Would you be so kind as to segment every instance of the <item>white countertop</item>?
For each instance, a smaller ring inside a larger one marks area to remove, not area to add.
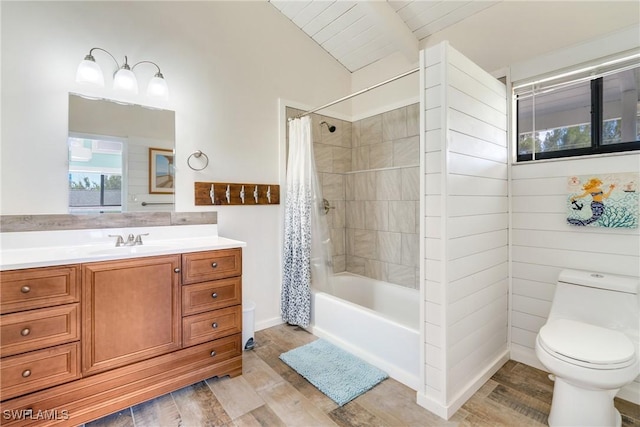
[[[46,231],[0,233],[0,270],[8,270],[112,260],[131,258],[232,248],[245,247],[247,243],[218,236],[217,225],[182,225],[180,226],[119,228],[103,229]],[[143,245],[115,247],[116,238],[108,235],[122,235],[125,241],[130,233],[135,236],[149,233],[142,237]]]

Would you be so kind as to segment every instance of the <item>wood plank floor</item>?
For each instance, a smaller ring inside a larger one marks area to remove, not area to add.
[[[280,325],[256,333],[256,344],[255,350],[244,352],[243,375],[235,378],[224,377],[208,379],[144,403],[89,423],[85,427],[166,427],[235,426],[239,427],[268,426],[445,426],[546,426],[551,402],[553,384],[544,372],[513,361],[507,363],[447,422],[417,405],[415,392],[392,379],[388,379],[341,408],[277,358],[281,353],[312,341],[317,338],[296,326]],[[624,426],[640,426],[640,406],[616,399],[616,406],[621,412]]]

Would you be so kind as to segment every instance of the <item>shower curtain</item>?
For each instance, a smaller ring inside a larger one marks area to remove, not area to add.
[[[311,137],[311,119],[307,116],[289,121],[289,152],[287,168],[283,266],[283,279],[281,295],[281,314],[283,321],[304,327],[308,327],[310,320],[311,296],[311,282],[313,274],[314,284],[325,287],[330,271],[330,261],[328,230],[325,217],[321,214],[322,196],[314,161]]]

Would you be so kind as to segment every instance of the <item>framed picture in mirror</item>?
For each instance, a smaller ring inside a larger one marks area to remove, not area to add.
[[[170,150],[158,148],[149,148],[149,194],[172,194],[175,192],[174,179],[175,174],[174,163],[174,154],[173,150]]]

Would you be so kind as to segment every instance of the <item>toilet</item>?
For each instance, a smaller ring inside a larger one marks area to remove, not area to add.
[[[639,294],[640,280],[606,274],[572,270],[563,270],[559,276],[548,320],[538,333],[535,345],[536,355],[540,361],[555,378],[551,410],[548,421],[550,426],[621,426],[621,416],[614,406],[613,399],[620,388],[630,383],[640,374],[639,347],[639,332],[640,312]]]

